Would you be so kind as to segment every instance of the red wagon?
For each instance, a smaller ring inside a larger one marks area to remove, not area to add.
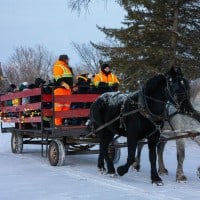
[[[99,152],[99,142],[98,137],[90,132],[85,124],[89,116],[90,109],[88,105],[92,103],[100,95],[96,94],[73,94],[69,96],[57,96],[52,93],[54,92],[47,93],[45,92],[45,87],[41,88],[38,88],[6,94],[0,96],[1,126],[1,130],[3,133],[10,132],[12,133],[11,138],[11,149],[13,153],[22,153],[24,144],[28,144],[41,145],[41,155],[48,157],[50,164],[54,166],[62,165],[67,155],[72,154],[95,154]],[[78,107],[74,106],[70,110],[64,111],[54,111],[54,102],[71,102],[72,105],[83,105]],[[109,154],[116,163],[120,157],[120,148],[116,146],[117,140],[114,140],[109,149]],[[55,117],[64,118],[62,119],[72,123],[65,124],[62,126],[56,127],[53,122]],[[39,97],[38,101],[33,103],[29,103],[22,105],[20,103],[22,98],[33,98],[35,97]],[[10,105],[9,102],[13,101],[17,100],[18,104]],[[80,121],[78,124],[72,122]],[[8,124],[10,126],[4,126]]]

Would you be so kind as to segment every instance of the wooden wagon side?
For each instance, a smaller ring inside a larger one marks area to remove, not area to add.
[[[89,106],[100,94],[75,94],[68,96],[56,96],[51,93],[45,93],[45,88],[36,88],[29,90],[1,95],[0,100],[1,105],[0,109],[1,113],[1,128],[2,132],[11,132],[11,148],[13,153],[22,153],[24,144],[35,144],[41,145],[41,156],[48,156],[50,164],[54,166],[63,164],[66,154],[89,154],[98,153],[98,148],[92,148],[99,144],[98,138],[91,135],[87,138],[89,131],[86,126],[85,123],[89,116],[90,107]],[[54,111],[54,102],[70,102],[74,105],[79,105],[67,111]],[[31,98],[40,96],[38,102],[30,103],[22,105],[19,103],[18,105],[8,105],[8,101],[11,101],[17,99],[21,102],[21,98]],[[63,118],[63,122],[66,118],[68,121],[73,120],[82,120],[79,124],[64,124],[58,127],[53,124],[55,117]],[[114,144],[110,144],[110,154],[115,161],[119,161],[120,152],[119,148],[115,148]]]

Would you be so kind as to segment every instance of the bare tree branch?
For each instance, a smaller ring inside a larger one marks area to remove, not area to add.
[[[26,81],[30,83],[34,83],[35,79],[39,77],[47,81],[51,79],[52,79],[52,71],[51,69],[53,65],[53,61],[55,60],[55,56],[54,56],[48,51],[47,51],[45,47],[39,45],[35,47],[37,48],[23,47],[18,47],[14,49],[14,52],[10,57],[7,64],[5,65],[3,70],[5,75],[9,81],[18,85],[22,82]]]
[[[82,62],[80,67],[77,66],[78,69],[76,70],[80,73],[83,70],[85,70],[94,74],[98,72],[99,70],[99,62],[100,60],[104,60],[104,56],[101,55],[98,50],[96,50],[91,44],[85,45],[87,44],[82,44],[82,45],[72,42],[72,45],[74,49],[79,56]]]

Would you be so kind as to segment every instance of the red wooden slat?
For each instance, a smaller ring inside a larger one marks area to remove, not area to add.
[[[75,102],[73,103],[82,102],[92,102],[96,100],[96,98],[100,95],[98,94],[72,94],[74,95],[69,95],[65,96],[61,95],[55,95],[54,97],[54,101],[57,102],[63,103],[68,102]]]
[[[53,114],[53,113],[52,109],[42,109],[43,116],[52,116]]]
[[[22,98],[26,97],[33,96],[41,95],[41,88],[36,88],[32,89],[19,92],[17,92],[6,94],[1,96],[1,101],[10,100],[16,98]]]
[[[13,123],[21,123],[19,122],[24,123],[39,122],[41,122],[41,117],[27,117],[23,119],[21,118],[4,118],[0,119],[4,122]]]
[[[62,111],[56,111],[55,113],[55,117],[62,118],[75,118],[84,117],[88,117],[89,115],[90,109],[72,109],[74,110]]]
[[[52,95],[50,94],[43,94],[42,97],[42,102],[52,102]]]
[[[36,110],[41,109],[41,103],[39,102],[37,103],[29,104],[14,106],[9,106],[1,107],[1,112],[6,112],[4,113],[11,112],[17,112],[31,110]]]

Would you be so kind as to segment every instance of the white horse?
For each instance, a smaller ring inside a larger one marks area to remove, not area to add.
[[[176,114],[170,119],[171,127],[167,121],[164,125],[163,130],[170,130],[172,126],[174,130],[187,130],[200,131],[200,122],[189,116],[180,114]],[[185,157],[185,140],[187,140],[183,138],[181,139],[177,139],[176,141],[177,153],[177,162],[176,181],[179,182],[187,182],[187,178],[184,173],[183,168],[183,164]],[[190,82],[190,101],[193,107],[196,111],[200,112],[200,78]],[[158,171],[160,175],[167,175],[168,171],[165,166],[163,157],[164,149],[166,142],[163,142],[158,144],[157,150],[158,156]],[[140,159],[142,148],[145,145],[141,143],[142,144],[138,144],[137,152],[136,161],[137,162],[133,163],[133,167],[138,170],[140,169]],[[163,133],[163,136],[166,137],[175,136],[179,136],[184,134],[186,134],[182,132],[178,132],[172,133],[174,134],[167,132],[169,133]],[[194,140],[200,147],[200,136],[198,136],[193,138],[193,142]],[[200,179],[200,165],[197,169],[197,174]]]

